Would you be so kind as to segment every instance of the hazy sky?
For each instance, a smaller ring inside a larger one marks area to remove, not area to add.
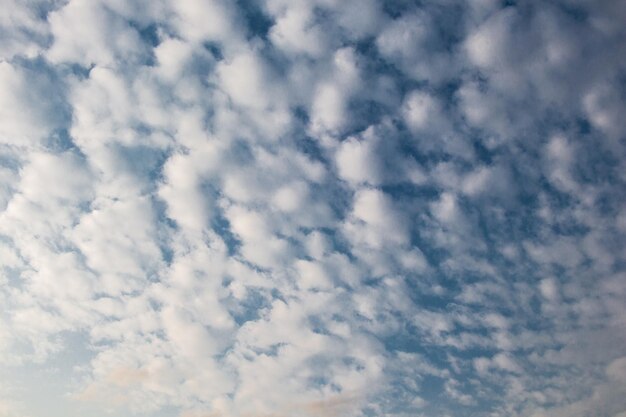
[[[0,0],[0,417],[626,417],[626,2],[618,0],[430,0]]]

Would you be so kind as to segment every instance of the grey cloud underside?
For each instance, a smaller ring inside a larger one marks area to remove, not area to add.
[[[626,58],[626,6],[620,1],[559,0],[550,2],[318,0],[188,0],[0,1],[0,262],[0,417],[86,416],[251,417],[405,416],[626,417]]]

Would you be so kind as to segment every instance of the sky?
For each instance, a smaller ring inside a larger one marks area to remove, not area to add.
[[[0,417],[626,417],[626,1],[613,0],[0,0]]]

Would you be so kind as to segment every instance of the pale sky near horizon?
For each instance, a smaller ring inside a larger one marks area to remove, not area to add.
[[[527,0],[0,0],[0,417],[626,417],[626,2],[618,0]]]

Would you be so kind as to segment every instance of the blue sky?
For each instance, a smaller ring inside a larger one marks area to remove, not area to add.
[[[626,58],[626,4],[618,1],[564,0],[543,1],[213,0],[0,0],[0,417],[626,417]]]

